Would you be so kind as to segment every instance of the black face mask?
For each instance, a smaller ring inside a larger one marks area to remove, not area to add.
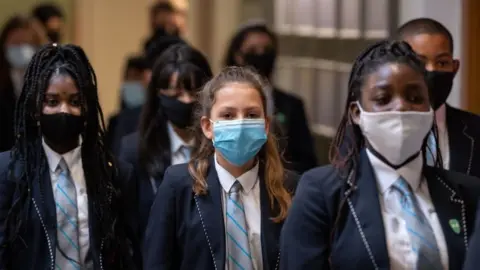
[[[183,129],[191,125],[193,117],[192,116],[194,103],[184,103],[180,101],[175,97],[171,97],[164,95],[160,95],[159,99],[165,115],[170,122],[175,126],[179,128]]]
[[[453,81],[455,74],[454,72],[429,71],[427,72],[427,81],[429,89],[431,95],[431,99],[432,109],[436,110],[443,105],[446,101],[451,92],[452,87],[453,85]]]
[[[47,32],[47,35],[50,40],[52,43],[56,43],[60,42],[61,37],[59,32],[55,31],[51,31],[51,30]]]
[[[275,62],[276,54],[275,50],[273,48],[269,48],[264,51],[264,52],[259,54],[254,52],[251,52],[244,54],[243,58],[245,62],[246,65],[254,67],[260,74],[268,78],[271,74],[273,71]]]
[[[42,131],[44,137],[49,141],[55,144],[60,144],[72,141],[79,138],[77,137],[84,131],[85,127],[85,122],[83,116],[76,116],[71,114],[65,113],[58,113],[54,114],[42,114],[40,118],[41,131]]]

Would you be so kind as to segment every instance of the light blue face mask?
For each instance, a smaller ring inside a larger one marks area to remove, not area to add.
[[[26,68],[35,53],[35,48],[32,46],[28,44],[22,44],[24,45],[8,46],[6,49],[6,54],[5,56],[7,60],[13,68],[22,69]]]
[[[133,108],[138,107],[143,105],[145,101],[145,90],[141,82],[135,81],[127,81],[122,84],[121,90],[122,92],[122,98],[128,108]]]
[[[250,160],[255,157],[267,140],[267,135],[265,129],[265,119],[242,119],[238,120],[226,120],[213,122],[213,128],[214,134],[213,145],[217,151],[219,151],[226,160],[232,164],[238,166],[242,166]]]

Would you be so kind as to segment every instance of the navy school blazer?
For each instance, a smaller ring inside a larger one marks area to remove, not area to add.
[[[357,178],[354,190],[346,201],[333,237],[331,237],[331,232],[337,217],[340,201],[344,198],[348,185],[346,179],[340,177],[337,171],[331,165],[313,169],[303,175],[283,230],[281,240],[281,269],[289,270],[330,269],[390,269],[388,252],[383,221],[378,194],[377,186],[372,166],[364,149],[358,162]],[[472,231],[476,213],[477,201],[480,194],[480,179],[458,173],[425,166],[424,175],[428,184],[429,191],[445,236],[448,251],[449,263],[449,269],[461,269],[464,259],[469,237]],[[455,231],[450,224],[451,220],[458,221],[459,228]]]
[[[129,163],[134,167],[136,175],[138,198],[138,222],[140,233],[143,237],[148,220],[151,206],[155,198],[155,193],[150,179],[151,177],[149,173],[139,162],[139,149],[140,132],[135,132],[123,137],[120,152],[119,159]],[[163,175],[167,167],[171,165],[171,155],[161,155],[156,161],[156,165],[159,169],[159,173],[153,177],[157,188],[158,188],[163,180]]]
[[[470,240],[469,248],[467,253],[465,262],[463,270],[478,270],[480,265],[480,211],[480,207],[477,211],[477,216],[474,230]]]
[[[9,231],[5,227],[5,221],[13,201],[17,199],[19,194],[15,194],[16,184],[9,176],[8,164],[10,163],[10,152],[2,152],[0,156],[0,269],[20,269],[25,270],[32,269],[55,269],[55,253],[57,232],[56,211],[49,170],[45,170],[39,182],[33,183],[32,198],[29,205],[27,222],[20,230],[20,235],[11,243],[7,242]],[[116,162],[119,170],[115,183],[121,192],[121,214],[119,218],[123,220],[124,228],[116,227],[117,232],[122,230],[130,245],[132,256],[121,260],[115,257],[115,249],[106,250],[103,244],[104,235],[96,235],[94,229],[98,223],[94,217],[93,200],[88,200],[89,208],[90,245],[89,255],[93,260],[95,269],[110,269],[114,270],[121,269],[141,269],[140,241],[136,216],[137,202],[134,177],[131,167],[124,163]],[[20,163],[15,169],[15,173],[19,175],[23,169]],[[122,266],[117,265],[122,260]],[[47,163],[44,168],[48,168]]]
[[[174,165],[168,168],[164,176],[164,180],[157,193],[151,212],[144,241],[143,257],[144,269],[149,270],[223,270],[225,265],[225,236],[222,200],[222,188],[214,164],[215,159],[211,158],[207,177],[208,191],[206,195],[197,196],[193,193],[192,186],[193,180],[188,171],[187,164]],[[261,238],[264,269],[278,269],[279,258],[279,238],[283,223],[274,223],[270,218],[276,215],[276,211],[272,211],[265,184],[262,174],[263,170],[261,165],[259,174],[260,178],[261,224]],[[299,176],[291,172],[286,172],[284,185],[293,195],[295,191]]]

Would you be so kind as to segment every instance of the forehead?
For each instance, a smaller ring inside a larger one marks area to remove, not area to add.
[[[49,81],[49,85],[46,91],[46,94],[75,94],[79,92],[75,82],[71,76],[61,74],[63,75],[53,75]]]
[[[258,45],[271,45],[272,41],[269,35],[263,32],[258,31],[254,31],[246,34],[245,38],[243,42],[242,47],[246,47]]]
[[[413,80],[424,80],[423,75],[417,71],[405,64],[401,63],[387,63],[380,66],[372,73],[368,76],[366,80],[367,84],[374,84],[383,82],[390,83],[399,83],[401,84],[409,82]]]
[[[248,84],[242,83],[229,83],[224,86],[218,90],[215,94],[215,102],[213,107],[231,107],[236,108],[248,106],[262,106],[262,99],[259,91]]]
[[[414,34],[405,38],[405,40],[412,48],[417,54],[427,56],[433,56],[444,53],[451,53],[451,45],[447,37],[443,34]]]
[[[27,27],[23,27],[21,28],[17,28],[12,30],[8,35],[6,41],[7,44],[14,44],[29,43],[33,43],[33,36],[31,30]]]

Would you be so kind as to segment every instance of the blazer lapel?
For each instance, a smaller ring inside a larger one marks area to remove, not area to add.
[[[56,243],[56,239],[57,235],[56,232],[57,224],[55,200],[54,199],[49,168],[46,159],[43,167],[43,171],[38,175],[38,179],[33,181],[32,194],[32,200],[34,204],[34,209],[36,213],[39,217],[41,223],[46,227],[48,234],[46,237],[48,237],[52,243]]]
[[[262,166],[259,172],[260,201],[261,207],[261,243],[262,247],[263,269],[276,269],[276,265],[280,256],[279,251],[279,240],[281,228],[281,223],[276,223],[271,219],[277,214],[279,205],[275,204],[275,209],[272,211],[267,189],[266,186],[265,181],[262,176],[263,176],[263,170]],[[270,263],[275,263],[271,266]]]
[[[383,269],[389,269],[389,258],[387,250],[384,225],[379,200],[376,181],[371,164],[367,155],[366,150],[363,150],[360,155],[358,170],[356,174],[356,183],[352,183],[350,178],[348,180],[349,184],[355,186],[356,184],[356,189],[350,197],[351,203],[348,204],[352,213],[359,233],[363,233],[367,243],[363,243],[365,247],[365,252],[370,250],[373,257],[378,266]]]
[[[456,110],[447,105],[446,110],[446,119],[448,134],[450,162],[449,167],[452,171],[462,172],[468,175],[470,174],[472,163],[474,151],[474,139],[469,133],[468,127],[464,121],[456,116],[455,111]]]
[[[434,168],[430,167],[425,167],[424,173],[428,183],[429,192],[438,217],[438,219],[441,225],[447,246],[449,257],[449,269],[455,269],[462,265],[465,253],[467,234],[464,229],[467,225],[464,218],[465,208],[464,202],[457,194],[454,187],[444,180],[442,176],[436,172]]]
[[[224,269],[225,263],[225,231],[223,210],[222,201],[222,190],[215,167],[213,157],[210,162],[207,179],[208,189],[207,194],[194,197],[198,213],[199,213],[206,239],[206,244],[208,244],[217,269]]]

